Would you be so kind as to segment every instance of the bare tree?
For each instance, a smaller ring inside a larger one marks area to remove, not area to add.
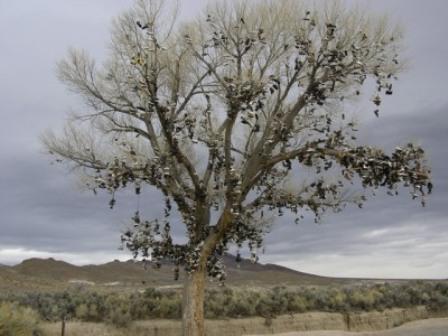
[[[357,144],[355,123],[346,108],[369,82],[375,85],[371,109],[377,116],[381,100],[392,93],[394,79],[402,67],[398,56],[401,40],[400,31],[390,25],[385,17],[368,17],[360,10],[343,8],[337,1],[321,7],[300,1],[222,1],[208,7],[207,11],[195,21],[180,25],[176,21],[176,8],[164,8],[161,1],[141,0],[114,21],[110,57],[101,69],[83,51],[70,51],[67,59],[59,64],[59,78],[84,98],[91,111],[73,118],[61,137],[48,133],[43,138],[44,144],[57,158],[79,168],[91,190],[103,189],[111,193],[110,207],[115,203],[115,191],[132,186],[139,195],[142,185],[149,185],[161,191],[166,200],[165,219],[145,220],[135,213],[132,227],[122,235],[123,244],[136,255],[150,259],[156,264],[164,257],[175,262],[177,277],[180,266],[186,270],[183,316],[184,335],[204,335],[203,307],[204,289],[207,274],[221,279],[225,276],[219,259],[229,244],[248,244],[255,261],[265,233],[264,213],[275,211],[280,217],[286,211],[292,213],[298,222],[308,210],[318,219],[326,210],[341,211],[349,202],[361,206],[363,202],[381,186],[394,196],[402,185],[409,187],[412,197],[423,201],[432,188],[421,148],[410,143],[387,154],[381,149]],[[182,218],[188,242],[181,244],[174,243],[168,216],[174,205]]]

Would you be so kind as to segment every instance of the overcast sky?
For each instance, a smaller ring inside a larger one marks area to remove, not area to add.
[[[30,257],[53,257],[79,264],[104,262],[115,258],[128,259],[130,254],[118,250],[120,233],[135,208],[135,199],[123,195],[114,211],[107,209],[108,196],[81,192],[74,177],[60,167],[50,165],[37,137],[47,128],[60,128],[70,111],[82,111],[84,107],[55,78],[55,63],[65,56],[69,47],[82,47],[101,60],[106,53],[111,19],[131,4],[131,0],[0,0],[0,163],[0,263],[13,264]],[[366,3],[370,11],[388,12],[393,20],[402,23],[406,31],[406,55],[411,61],[411,67],[394,86],[395,94],[386,100],[378,120],[370,110],[362,112],[362,141],[390,148],[413,140],[426,148],[432,169],[435,189],[425,209],[406,195],[394,198],[381,195],[366,204],[365,209],[349,208],[341,214],[327,216],[320,225],[305,222],[297,226],[286,216],[277,221],[272,232],[266,237],[266,253],[260,257],[262,262],[274,262],[302,271],[332,276],[434,278],[448,278],[448,174],[446,165],[448,161],[448,98],[447,89],[448,67],[447,20],[448,2],[444,0],[374,0]],[[147,205],[149,212],[162,210],[158,194],[146,191],[141,207]],[[183,1],[183,17],[190,17],[204,6],[206,0]]]

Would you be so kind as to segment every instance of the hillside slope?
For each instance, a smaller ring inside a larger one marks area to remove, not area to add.
[[[63,287],[71,284],[98,285],[109,287],[118,286],[132,287],[151,286],[170,286],[182,284],[183,275],[181,272],[180,281],[174,281],[173,274],[173,265],[165,262],[159,270],[151,265],[131,260],[123,262],[115,261],[99,265],[76,266],[63,261],[56,260],[52,258],[46,259],[33,258],[25,260],[18,265],[0,268],[0,290],[7,288],[12,289],[30,289],[52,287]],[[227,270],[227,283],[231,285],[246,286],[299,285],[325,285],[343,282],[345,280],[322,277],[293,270],[278,265],[254,263],[244,259],[239,263],[235,262],[235,257],[231,255],[224,255],[223,260]]]

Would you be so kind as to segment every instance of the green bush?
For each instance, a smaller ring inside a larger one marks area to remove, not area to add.
[[[106,304],[107,314],[105,322],[110,324],[118,328],[127,328],[132,321],[130,302],[124,296],[112,295],[107,298]]]
[[[293,313],[302,313],[306,311],[307,311],[308,308],[306,300],[301,296],[297,295],[295,295],[291,297],[291,298],[288,302],[288,312]]]
[[[275,312],[273,308],[274,306],[273,302],[270,297],[262,296],[258,302],[255,308],[255,311],[258,316],[265,317],[272,316],[276,313]]]
[[[30,308],[26,307],[22,307],[15,303],[2,303],[0,306],[0,336],[36,336],[43,335],[39,327],[39,321],[38,314]]]
[[[218,318],[222,316],[225,316],[225,308],[226,308],[223,302],[224,295],[223,295],[218,291],[214,290],[210,290],[206,292],[205,297],[204,309],[205,317],[208,318]]]
[[[173,297],[163,297],[159,300],[158,305],[154,311],[157,318],[158,317],[163,318],[176,319],[181,317],[181,305],[180,301]]]
[[[369,285],[328,287],[303,287],[294,289],[283,287],[262,290],[232,289],[227,287],[207,290],[205,296],[205,317],[214,319],[258,316],[267,317],[311,311],[321,311],[338,312],[382,310],[389,308],[401,308],[424,305],[433,311],[448,310],[448,282],[415,281],[403,283],[390,283]],[[177,319],[181,317],[182,296],[180,292],[172,291],[165,291],[149,288],[143,293],[101,293],[85,290],[76,290],[59,293],[44,293],[0,294],[0,302],[15,302],[20,306],[30,307],[37,312],[43,321],[60,321],[62,317],[84,321],[105,322],[120,326],[127,326],[131,321],[158,318]]]

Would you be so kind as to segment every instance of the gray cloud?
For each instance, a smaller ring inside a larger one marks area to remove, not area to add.
[[[390,116],[369,121],[360,128],[361,142],[383,147],[390,150],[399,145],[416,140],[427,150],[428,160],[432,169],[433,181],[436,187],[434,193],[430,196],[426,207],[422,208],[418,202],[411,200],[407,191],[403,189],[398,197],[385,196],[381,191],[360,210],[355,207],[347,208],[343,213],[326,215],[321,225],[315,225],[310,222],[295,227],[291,218],[286,218],[276,224],[273,231],[267,238],[267,253],[261,260],[281,262],[290,258],[296,259],[285,264],[303,270],[308,267],[309,271],[316,271],[323,274],[354,275],[367,274],[378,277],[383,274],[398,277],[397,267],[388,270],[387,263],[399,260],[402,264],[400,270],[407,274],[422,277],[446,277],[445,269],[448,265],[446,250],[448,239],[448,229],[446,222],[448,195],[446,160],[448,153],[446,145],[448,138],[446,120],[447,106],[426,110],[424,114],[412,113],[408,115]],[[337,257],[337,262],[341,264],[346,257],[347,266],[339,269],[330,267],[335,261],[321,264],[313,262],[317,257],[320,261],[325,256]],[[373,256],[381,251],[385,266],[376,268],[371,264],[379,261]],[[361,261],[354,267],[349,267],[353,258]],[[433,259],[438,261],[438,269],[432,269]]]
[[[118,252],[119,234],[138,205],[135,196],[129,193],[119,194],[117,208],[111,211],[106,207],[110,196],[103,194],[97,196],[77,190],[74,178],[58,166],[50,166],[39,145],[38,137],[45,129],[61,127],[69,110],[82,111],[83,107],[77,98],[69,94],[55,78],[55,63],[63,57],[70,46],[84,48],[100,60],[104,58],[109,37],[110,19],[131,4],[130,0],[67,1],[45,0],[37,1],[0,1],[0,43],[2,50],[0,93],[1,102],[0,145],[1,163],[0,186],[0,262],[16,262],[25,257],[38,256],[54,256],[80,263],[103,261],[119,256],[126,258],[128,254]],[[306,221],[296,227],[289,216],[278,218],[266,241],[266,252],[261,261],[276,262],[305,271],[329,275],[363,276],[446,277],[448,229],[445,222],[448,211],[448,173],[446,169],[448,150],[447,116],[448,98],[445,92],[446,62],[448,58],[448,45],[443,42],[448,31],[445,15],[448,5],[446,1],[377,0],[366,4],[374,11],[385,11],[406,27],[406,55],[411,61],[411,67],[397,82],[394,95],[386,100],[379,119],[374,117],[368,91],[356,109],[361,112],[360,141],[389,149],[409,141],[416,141],[426,148],[433,171],[435,190],[425,209],[411,200],[405,192],[397,198],[386,197],[382,193],[367,203],[364,209],[349,208],[341,214],[329,214],[319,226]],[[161,213],[163,201],[158,193],[147,190],[140,201],[140,207],[149,218]],[[183,5],[185,18],[193,15],[207,2],[196,0]],[[177,217],[176,236],[181,237],[183,229]]]

